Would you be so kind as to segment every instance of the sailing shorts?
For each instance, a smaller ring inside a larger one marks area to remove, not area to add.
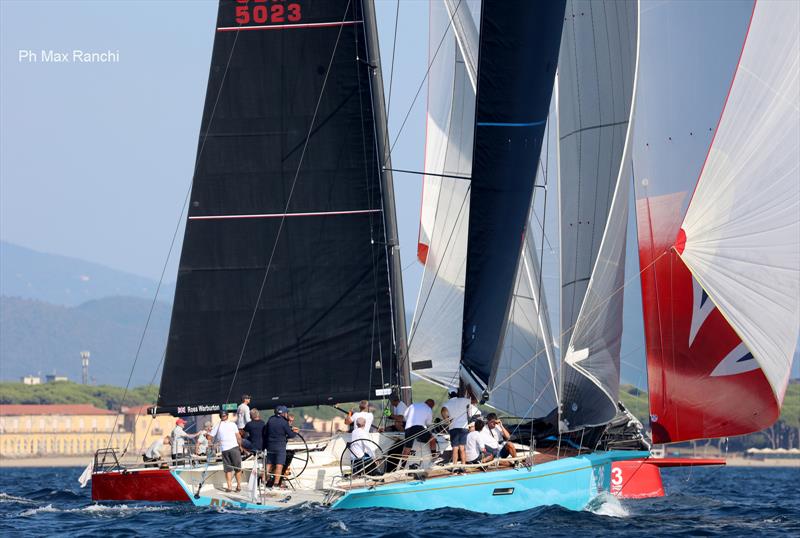
[[[496,458],[507,458],[510,454],[506,445],[504,443],[503,447],[495,448],[486,447],[486,450]]]
[[[451,444],[453,447],[458,446],[462,446],[466,445],[466,439],[468,434],[468,430],[464,428],[454,428],[449,430]]]
[[[240,471],[242,468],[241,452],[238,446],[222,452],[223,468],[224,472]]]
[[[281,448],[274,448],[276,449],[269,448],[267,449],[266,460],[267,464],[272,465],[285,465],[287,457],[285,446]]]
[[[431,438],[431,434],[422,424],[405,429],[405,438],[404,447],[408,448],[412,448],[415,441],[418,441],[422,443],[428,442]]]

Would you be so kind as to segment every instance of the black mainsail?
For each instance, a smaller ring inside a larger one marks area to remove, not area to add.
[[[386,132],[378,103],[376,57],[372,5],[365,18],[362,0],[311,0],[267,3],[221,0],[169,337],[158,402],[159,410],[190,414],[208,412],[237,400],[242,392],[252,393],[254,406],[305,405],[351,401],[375,395],[374,390],[400,384],[397,348],[404,349],[405,327],[395,331],[394,309],[403,309],[398,259],[386,236],[395,241],[391,179],[382,176],[383,146],[378,139]]]
[[[474,141],[462,340],[462,368],[481,385],[487,384],[500,351],[528,217],[557,65],[565,5],[564,0],[542,2],[485,0],[482,7],[477,85],[476,124]]]

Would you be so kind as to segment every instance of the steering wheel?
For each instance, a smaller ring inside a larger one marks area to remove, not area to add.
[[[292,460],[290,466],[292,472],[290,476],[284,476],[284,479],[289,480],[293,480],[299,478],[306,469],[310,458],[308,444],[302,435],[298,432],[296,436],[303,444],[304,448],[300,449],[291,449],[293,453]],[[302,462],[302,466],[297,472],[294,463],[296,461]],[[304,456],[300,456],[301,453]]]
[[[374,455],[371,463],[358,471],[358,473],[352,473],[352,467],[351,462],[356,456],[352,449],[352,442],[347,442],[346,447],[340,458],[340,472],[342,476],[347,475],[346,468],[350,468],[350,474],[354,476],[359,476],[376,471],[382,473],[385,465],[385,457],[379,444],[369,439],[361,439],[356,442],[367,443],[367,445],[361,445],[366,449],[363,451],[368,452],[367,448],[371,448]]]

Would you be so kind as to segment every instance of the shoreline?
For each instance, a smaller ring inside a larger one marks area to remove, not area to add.
[[[786,459],[760,460],[737,457],[726,458],[726,466],[733,467],[763,467],[786,468],[800,468],[800,459]]]
[[[12,458],[4,457],[0,458],[0,468],[22,467],[27,468],[62,467],[75,467],[82,468],[86,467],[93,458],[92,454],[82,456],[51,456],[28,458]]]

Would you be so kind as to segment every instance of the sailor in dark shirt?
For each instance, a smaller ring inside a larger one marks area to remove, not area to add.
[[[275,486],[280,487],[283,474],[284,466],[286,462],[286,447],[288,439],[295,438],[299,429],[291,426],[288,421],[288,410],[286,406],[280,405],[275,409],[275,415],[270,418],[263,430],[263,444],[267,451],[266,482],[267,487]]]
[[[251,419],[242,430],[245,432],[246,437],[242,442],[244,447],[248,450],[254,452],[260,452],[264,448],[263,439],[263,431],[265,427],[264,421],[260,419],[260,412],[256,409],[251,409],[249,414]]]

